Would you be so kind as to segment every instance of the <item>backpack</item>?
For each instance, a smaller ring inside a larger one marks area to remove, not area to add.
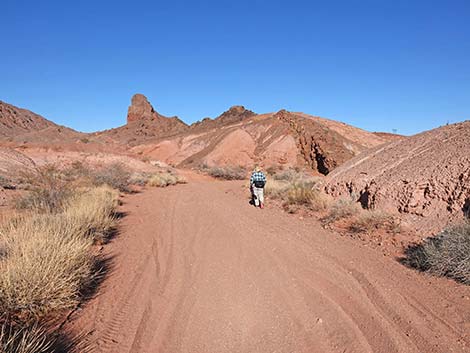
[[[254,186],[257,188],[264,188],[265,184],[265,181],[259,180],[255,180],[254,182]]]

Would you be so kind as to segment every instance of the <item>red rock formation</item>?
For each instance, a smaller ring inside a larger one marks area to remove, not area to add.
[[[145,96],[141,94],[135,94],[131,100],[131,104],[128,109],[127,120],[128,124],[135,121],[151,119],[155,119],[161,117],[154,109]]]
[[[57,126],[57,125],[37,114],[25,109],[19,108],[10,104],[0,101],[0,136],[11,137],[21,134],[33,131],[39,131],[50,127]]]
[[[418,227],[416,230],[422,233],[439,231],[449,222],[459,220],[470,213],[470,121],[446,126],[400,140],[369,150],[350,160],[329,174],[326,190],[334,196],[355,195],[365,208],[378,209],[399,213]]]

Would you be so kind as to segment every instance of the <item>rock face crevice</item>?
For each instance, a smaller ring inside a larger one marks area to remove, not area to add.
[[[308,166],[319,173],[324,175],[328,174],[340,164],[353,157],[355,154],[352,150],[348,150],[345,138],[334,131],[326,128],[317,122],[297,115],[284,110],[282,110],[275,114],[275,117],[289,126],[298,143],[299,152]]]

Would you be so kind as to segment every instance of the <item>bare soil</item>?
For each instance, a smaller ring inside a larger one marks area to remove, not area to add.
[[[113,259],[112,269],[96,297],[81,310],[74,314],[67,328],[85,334],[95,352],[131,353],[148,352],[251,352],[417,352],[468,352],[470,348],[470,295],[469,288],[446,279],[430,277],[406,268],[393,259],[350,239],[341,237],[324,229],[313,219],[300,219],[275,208],[256,209],[249,205],[243,182],[216,182],[189,175],[190,184],[162,189],[150,189],[126,197],[122,210],[126,215],[121,222],[121,234],[104,249],[104,255]]]

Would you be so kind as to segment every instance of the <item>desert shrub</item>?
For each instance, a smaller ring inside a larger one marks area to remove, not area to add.
[[[287,200],[285,201],[285,205],[294,205],[305,206],[315,211],[319,211],[327,208],[328,204],[328,201],[325,195],[320,191],[314,189],[307,184],[296,184],[288,190],[287,196]]]
[[[288,190],[292,187],[292,184],[288,183],[288,182],[271,179],[266,183],[265,188],[265,194],[270,197],[275,198],[282,198],[282,197],[287,195]]]
[[[4,187],[10,185],[10,181],[7,177],[0,175],[0,187]]]
[[[35,325],[25,328],[14,328],[5,324],[0,327],[0,352],[5,353],[51,353],[55,351],[54,346],[54,340],[42,329],[39,326]]]
[[[399,225],[397,225],[393,216],[383,211],[379,210],[368,210],[360,213],[353,221],[350,226],[350,230],[354,232],[364,232],[368,233],[378,229],[383,229],[388,231],[397,232],[399,231]]]
[[[177,180],[177,184],[187,184],[188,182],[186,178],[186,177],[180,175],[176,175]]]
[[[61,171],[55,165],[48,165],[36,168],[33,172],[22,173],[21,179],[29,185],[29,192],[16,200],[15,206],[19,209],[28,209],[40,212],[47,212],[52,213],[61,211],[65,203],[70,196],[71,192],[68,182]]]
[[[152,175],[149,179],[148,184],[149,186],[158,187],[165,187],[171,185],[175,185],[177,182],[177,178],[173,175],[169,173],[159,173]]]
[[[79,300],[81,288],[93,277],[92,269],[94,264],[94,260],[90,250],[92,239],[84,236],[61,214],[37,214],[17,218],[0,228],[0,240],[4,246],[6,255],[0,260],[0,311],[10,318],[24,322],[33,322],[61,310],[73,307]]]
[[[24,323],[31,323],[73,306],[79,302],[81,291],[94,277],[95,258],[89,249],[95,241],[104,242],[115,224],[114,211],[118,202],[118,192],[106,186],[76,191],[68,198],[62,213],[31,213],[19,216],[11,220],[0,228],[0,246],[1,250],[0,265],[0,311],[12,320]]]
[[[149,178],[148,183],[149,186],[160,187],[165,187],[171,185],[188,183],[184,177],[166,172],[164,173],[157,173],[153,175]]]
[[[280,171],[281,167],[278,165],[271,165],[273,166],[269,166],[266,170],[266,171],[269,175],[273,175]]]
[[[114,163],[94,171],[92,177],[95,185],[107,185],[120,191],[127,192],[129,191],[130,182],[131,174],[129,170],[121,163]]]
[[[293,181],[300,179],[299,175],[295,170],[291,169],[286,169],[288,170],[279,171],[272,174],[272,179],[276,180]]]
[[[135,172],[131,174],[129,181],[130,184],[133,185],[144,186],[148,183],[150,176],[148,173],[143,173]]]
[[[63,175],[65,176],[66,180],[70,182],[71,181],[84,180],[88,182],[89,182],[92,177],[92,171],[90,167],[86,164],[80,161],[74,161],[72,164],[62,170]]]
[[[105,243],[115,227],[115,210],[118,205],[118,201],[119,195],[117,191],[107,186],[100,186],[102,187],[93,188],[76,192],[74,196],[70,198],[63,214],[72,227],[76,228],[78,232],[88,237],[92,237],[94,241],[101,243]]]
[[[328,205],[328,200],[326,195],[320,189],[321,183],[321,179],[302,175],[293,170],[289,170],[277,175],[279,177],[271,179],[266,183],[265,190],[267,196],[284,200],[284,208],[293,214],[298,208],[297,206],[305,206],[315,211],[324,210]]]
[[[333,204],[330,208],[328,215],[323,219],[327,223],[332,223],[339,220],[357,215],[362,211],[362,209],[359,204],[352,199],[343,198],[336,201]]]
[[[245,179],[247,174],[247,170],[244,168],[240,166],[237,167],[233,166],[225,166],[223,167],[213,167],[208,169],[207,171],[209,175],[215,178],[227,180],[243,180]]]
[[[470,221],[463,224],[449,227],[435,237],[428,238],[420,244],[410,246],[405,252],[405,257],[402,262],[411,267],[436,275],[449,277],[468,285],[470,284]]]
[[[315,177],[310,175],[306,172],[290,168],[292,169],[289,169],[278,171],[273,174],[271,179],[285,181],[293,182],[297,182],[305,180],[320,182],[323,180],[319,177]]]

